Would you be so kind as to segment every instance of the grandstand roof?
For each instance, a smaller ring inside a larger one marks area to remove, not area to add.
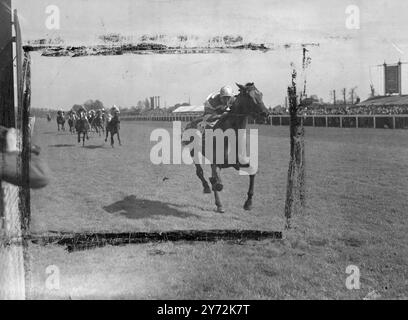
[[[408,106],[408,95],[394,95],[392,96],[381,96],[370,98],[357,104],[357,106],[371,106],[369,105],[376,106],[387,106],[395,105],[404,106]]]
[[[200,113],[204,112],[204,106],[182,106],[173,111],[173,113],[189,113],[200,112]]]

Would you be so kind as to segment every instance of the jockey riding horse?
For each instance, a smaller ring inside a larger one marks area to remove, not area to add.
[[[116,133],[118,139],[119,145],[121,145],[120,134],[119,135],[120,127],[120,123],[119,114],[120,112],[118,108],[114,105],[111,109],[111,113],[107,115],[106,124],[106,134],[105,141],[106,143],[108,138],[109,132],[111,135],[111,143],[112,149],[114,146],[114,140],[113,138]]]
[[[91,122],[91,128],[94,128],[96,132],[97,134],[98,132],[100,137],[102,132],[104,132],[104,117],[103,110],[99,109],[100,110],[97,110],[93,119]]]
[[[64,111],[60,110],[57,113],[57,119],[56,119],[57,121],[58,131],[60,131],[60,127],[61,125],[61,130],[64,131],[65,131],[65,115]]]
[[[90,125],[88,120],[86,116],[86,111],[83,109],[82,109],[78,111],[79,113],[79,119],[77,119],[76,124],[76,129],[78,136],[78,143],[82,142],[81,141],[81,133],[82,135],[83,147],[85,144],[85,137],[88,141],[89,140],[89,136],[88,133],[90,129]]]
[[[228,130],[233,129],[237,138],[235,148],[227,143],[223,143],[223,149],[217,148],[217,139],[213,135],[213,150],[211,155],[206,155],[205,140],[205,134],[202,134],[201,149],[197,150],[194,147],[191,151],[191,156],[195,159],[195,153],[201,151],[203,156],[208,157],[211,163],[212,177],[209,179],[214,193],[217,212],[221,213],[225,212],[222,205],[219,194],[223,188],[220,173],[221,169],[231,167],[237,170],[242,171],[249,176],[250,180],[247,196],[244,206],[245,210],[252,210],[252,200],[254,193],[254,186],[257,167],[253,166],[246,158],[246,139],[240,139],[239,130],[246,129],[248,117],[253,116],[267,117],[269,113],[262,100],[262,93],[257,89],[253,83],[249,83],[244,86],[237,84],[239,88],[239,94],[235,96],[228,111],[224,112],[220,115],[216,115],[217,121],[205,126],[205,129],[220,130],[224,133]],[[201,163],[195,163],[197,175],[201,181],[206,194],[211,192],[209,185],[204,176],[203,168]],[[201,131],[200,128],[203,118],[192,122],[187,125],[186,129],[191,129],[196,128]],[[235,163],[229,163],[230,149],[235,149]],[[219,156],[224,159],[224,163],[218,163],[217,151],[223,153]],[[193,139],[184,143],[184,145],[189,145],[195,140]],[[209,117],[206,119],[204,115],[204,120],[207,124]]]
[[[73,111],[72,110],[69,114],[68,121],[69,129],[71,133],[75,133],[76,122],[78,117],[76,113]]]

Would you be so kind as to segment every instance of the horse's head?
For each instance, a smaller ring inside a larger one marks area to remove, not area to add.
[[[244,85],[237,84],[239,89],[239,93],[236,98],[234,105],[231,111],[237,113],[250,115],[251,114],[256,116],[267,117],[269,113],[269,111],[264,104],[263,99],[263,94],[255,87],[254,83],[247,83],[244,87]]]

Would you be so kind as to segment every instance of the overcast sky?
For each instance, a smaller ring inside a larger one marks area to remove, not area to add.
[[[191,33],[199,35],[240,34],[245,36],[273,41],[279,41],[312,39],[319,42],[330,37],[351,35],[356,38],[373,39],[389,39],[406,46],[408,23],[406,15],[408,11],[408,1],[402,0],[329,0],[247,0],[243,1],[235,0],[41,0],[13,0],[13,6],[19,10],[23,30],[26,38],[36,38],[45,36],[50,31],[45,28],[46,7],[50,5],[59,6],[61,14],[61,29],[58,33],[65,37],[82,39],[88,34],[94,35],[106,32],[120,32],[126,34],[161,33]],[[352,32],[345,27],[345,8],[351,4],[355,4],[360,8],[361,18],[361,30]]]
[[[172,35],[189,34],[206,37],[226,34],[241,35],[248,41],[283,43],[295,43],[314,42],[322,44],[319,48],[314,48],[312,64],[316,77],[311,79],[313,93],[317,93],[327,99],[329,90],[336,88],[358,86],[360,95],[365,99],[369,91],[369,77],[373,77],[377,87],[381,87],[379,76],[368,73],[370,66],[388,62],[407,61],[406,54],[408,50],[408,1],[403,0],[260,0],[70,0],[13,0],[13,7],[18,9],[24,40],[60,35],[68,41],[91,41],[99,35],[109,32],[118,32],[125,35],[160,34]],[[195,69],[189,66],[192,73],[180,80],[180,87],[191,86],[192,81],[202,78],[203,92],[192,92],[192,100],[200,103],[211,86],[218,86],[221,82],[214,84],[212,79],[205,79],[205,74],[193,74]],[[289,65],[290,61],[285,60],[286,52],[282,51],[281,56],[275,54],[269,66],[270,70],[269,79],[258,71],[259,78],[254,75],[251,79],[263,83],[270,83],[276,69]],[[61,15],[61,30],[51,32],[44,26],[47,15],[45,11],[48,5],[55,5],[59,7]],[[346,9],[349,4],[357,5],[360,10],[360,30],[347,30],[345,23],[347,18]],[[285,94],[285,82],[281,83],[278,88],[269,87],[264,89],[272,104],[281,102]],[[240,65],[239,59],[231,58],[236,63],[223,70],[223,79],[233,83],[242,70],[231,70]],[[153,83],[138,83],[141,95],[151,94]],[[170,92],[163,92],[170,102],[178,102],[174,89]],[[254,63],[262,72],[262,65],[268,62],[256,57]],[[251,58],[245,58],[247,67],[251,65]],[[408,80],[402,87],[408,92]],[[54,99],[59,99],[57,95],[49,95]],[[404,70],[403,81],[408,72]],[[59,74],[59,70],[53,70],[54,74]],[[145,75],[150,75],[151,71],[147,70]],[[221,59],[216,57],[214,63]],[[168,81],[176,81],[174,77]],[[373,73],[379,72],[374,68]]]

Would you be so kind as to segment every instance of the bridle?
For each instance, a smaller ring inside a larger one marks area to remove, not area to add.
[[[264,112],[257,112],[253,111],[246,113],[241,113],[235,112],[232,110],[227,113],[227,116],[241,117],[256,116],[256,117],[261,115]],[[242,97],[249,94],[247,93],[249,92],[245,93],[240,92],[239,94],[235,96],[237,98],[241,96]]]

